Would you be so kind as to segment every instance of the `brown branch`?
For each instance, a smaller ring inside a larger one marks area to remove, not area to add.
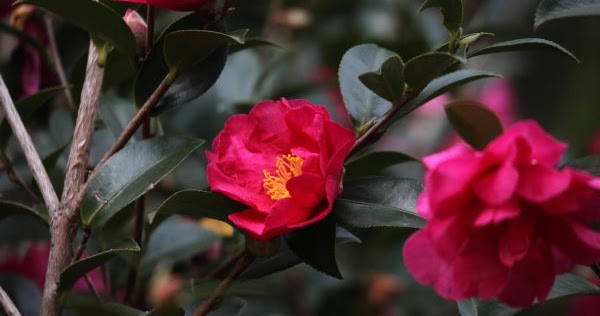
[[[60,207],[60,211],[52,213],[50,229],[51,237],[51,244],[41,310],[42,316],[56,316],[60,314],[59,297],[59,280],[61,271],[70,264],[74,256],[72,243],[76,236],[80,225],[79,215],[77,211],[83,195],[87,173],[89,154],[91,147],[97,109],[102,89],[102,83],[105,70],[98,65],[98,52],[92,42],[90,42],[85,78],[81,96],[81,103],[79,109],[66,171],[64,188]]]
[[[55,190],[54,189],[40,157],[34,146],[30,136],[26,130],[22,121],[16,109],[1,75],[0,76],[0,105],[22,149],[30,169],[40,189],[46,206],[51,214],[56,213],[59,207],[59,201]]]
[[[16,307],[10,298],[1,286],[0,288],[0,305],[1,305],[8,316],[21,316],[21,314]]]

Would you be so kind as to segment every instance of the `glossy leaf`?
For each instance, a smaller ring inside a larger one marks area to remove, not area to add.
[[[597,177],[600,177],[600,154],[596,154],[588,156],[582,157],[568,162],[565,166],[585,171]]]
[[[285,238],[287,243],[290,248],[301,260],[317,270],[341,280],[342,276],[337,265],[335,254],[336,236],[336,223],[332,215],[330,215],[325,218],[313,224],[296,230],[286,235]]]
[[[499,77],[499,75],[474,69],[467,69],[463,70],[460,70],[447,74],[435,79],[426,86],[419,94],[404,105],[394,116],[390,123],[408,114],[417,108],[436,97],[450,90],[455,87],[462,85],[475,80],[493,77]]]
[[[229,53],[230,55],[243,50],[251,48],[267,46],[268,47],[279,48],[283,48],[280,45],[265,39],[257,38],[248,38],[250,39],[245,39],[243,43],[233,43],[229,49]]]
[[[213,31],[199,30],[183,30],[181,31],[175,31],[167,35],[164,42],[164,54],[167,64],[171,70],[178,71],[189,67],[199,61],[203,60],[209,56],[218,48],[227,43],[234,43],[243,44],[247,29],[238,35],[232,35]]]
[[[147,312],[133,308],[129,306],[118,303],[102,301],[94,297],[77,295],[67,295],[63,301],[64,307],[76,311],[77,315],[96,316],[143,316],[147,315]]]
[[[46,224],[49,222],[49,216],[47,212],[43,212],[22,204],[17,202],[13,202],[4,200],[0,200],[0,221],[8,217],[13,216],[22,215],[33,216],[37,218]]]
[[[120,15],[112,9],[101,2],[90,0],[77,0],[61,1],[39,0],[25,0],[18,3],[28,3],[43,8],[60,16],[90,33],[103,39],[108,41],[132,59],[135,55],[136,49],[135,37]]]
[[[81,215],[84,226],[96,229],[101,227],[113,216],[128,204],[151,188],[202,144],[202,140],[178,136],[180,137],[158,137],[130,144],[114,155],[95,173],[86,190],[81,207]]]
[[[442,8],[441,9],[444,20],[443,24],[448,31],[453,37],[459,34],[461,29],[463,17],[463,5],[461,0],[427,0],[420,6],[419,12],[423,11],[424,9],[436,7]]]
[[[483,150],[487,145],[491,141],[501,134],[503,130],[502,123],[495,113],[487,107],[475,101],[465,100],[460,100],[449,103],[445,107],[445,111],[448,119],[453,127],[466,142],[474,148],[478,150]]]
[[[344,178],[347,179],[371,175],[375,174],[385,168],[391,166],[405,162],[418,161],[417,159],[400,152],[386,151],[380,151],[376,152],[371,152],[362,156],[357,157],[350,160],[345,164],[345,171]]]
[[[108,249],[93,255],[82,259],[66,267],[61,273],[59,286],[61,291],[70,290],[77,280],[89,272],[98,267],[105,262],[120,254],[136,252],[140,251],[140,247],[133,240],[129,239],[118,245],[110,249]]]
[[[200,219],[204,217],[212,218],[229,223],[228,215],[248,208],[248,206],[232,200],[218,193],[200,190],[184,190],[175,193],[165,200],[158,208],[150,223],[149,231],[153,230],[163,221],[171,215],[182,215]]]
[[[172,108],[190,101],[201,95],[209,89],[218,78],[225,65],[227,54],[227,44],[223,43],[220,47],[216,48],[209,56],[178,73],[177,78],[158,103],[152,114],[154,116]],[[141,106],[156,89],[165,76],[170,72],[164,56],[164,45],[167,35],[173,32],[183,30],[201,30],[207,25],[207,21],[201,18],[198,14],[193,13],[185,16],[168,26],[159,37],[146,57],[136,78],[134,90],[135,105]],[[221,22],[209,31],[225,32],[225,26]]]
[[[348,181],[344,182],[344,189],[341,196],[336,201],[333,212],[336,220],[341,226],[362,228],[379,227],[407,227],[420,228],[425,224],[425,220],[417,215],[415,207],[417,198],[422,190],[422,184],[418,180],[403,178],[387,178],[373,177]]]
[[[399,56],[394,56],[387,59],[382,65],[379,72],[371,72],[360,75],[359,80],[372,91],[381,97],[392,103],[396,103],[402,100],[405,87],[405,82],[403,70],[404,64]]]
[[[579,62],[578,58],[569,51],[560,45],[551,41],[539,38],[524,38],[496,43],[468,53],[469,58],[481,55],[504,52],[530,50],[543,50],[560,53],[570,58],[576,62]]]
[[[209,249],[219,238],[215,233],[202,227],[198,223],[191,221],[187,221],[180,218],[173,218],[164,222],[158,226],[151,236],[146,248],[140,264],[140,273],[145,274],[149,273],[161,260],[165,260],[169,262],[175,262],[190,258]]]
[[[378,70],[383,63],[385,61],[392,57],[397,56],[395,53],[373,44],[363,44],[354,47],[345,52],[340,63],[338,72],[341,92],[345,104],[351,117],[359,124],[365,124],[371,120],[379,117],[389,110],[391,106],[389,102],[377,95],[364,85],[359,79],[360,75]]]
[[[538,28],[541,25],[554,20],[573,17],[594,16],[600,15],[600,0],[542,0],[538,5],[535,17],[534,28]]]
[[[447,53],[437,52],[430,52],[413,58],[406,63],[404,71],[406,82],[409,87],[419,91],[434,79],[446,72],[449,67],[462,61],[456,56]]]

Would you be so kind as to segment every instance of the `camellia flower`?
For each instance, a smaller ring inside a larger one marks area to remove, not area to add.
[[[146,48],[146,38],[148,30],[148,27],[145,21],[141,16],[141,15],[134,10],[128,9],[125,14],[123,18],[126,23],[134,35],[136,40],[137,50],[138,55],[143,55]]]
[[[213,141],[213,151],[206,153],[208,158],[207,177],[212,190],[226,195],[249,206],[247,210],[232,214],[228,217],[234,224],[243,229],[254,239],[266,240],[318,221],[330,213],[334,199],[341,193],[340,182],[343,172],[343,163],[355,140],[354,132],[333,121],[324,107],[316,106],[305,100],[283,100],[277,101],[264,101],[256,105],[248,114],[234,115],[226,121],[224,128]]]
[[[204,8],[217,0],[119,0],[117,1],[127,2],[140,3],[175,11],[198,11]]]
[[[600,261],[600,234],[589,227],[589,222],[598,215],[600,180],[585,172],[568,168],[556,169],[566,145],[555,140],[533,121],[523,121],[513,125],[480,152],[462,144],[458,144],[445,151],[423,158],[426,168],[425,189],[417,201],[418,213],[428,220],[426,226],[408,239],[404,247],[404,255],[407,268],[419,282],[433,286],[439,295],[447,299],[458,300],[476,296],[483,300],[496,296],[509,305],[523,307],[532,304],[535,298],[543,302],[552,287],[555,275],[566,272],[575,264],[592,264]]]

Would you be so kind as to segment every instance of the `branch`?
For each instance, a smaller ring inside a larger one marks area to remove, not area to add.
[[[44,24],[47,36],[49,43],[50,57],[53,61],[53,65],[58,78],[61,85],[65,86],[69,85],[65,74],[64,67],[61,60],[56,41],[53,28],[52,17],[49,13],[44,16]],[[68,106],[72,112],[77,110],[75,106],[73,96],[70,88],[68,87],[64,89],[64,95]]]
[[[89,154],[91,147],[97,109],[102,89],[102,83],[104,75],[104,69],[98,66],[98,52],[92,42],[90,42],[84,85],[82,91],[81,100],[66,170],[64,188],[59,212],[52,213],[50,229],[51,237],[51,246],[42,301],[42,316],[56,316],[60,314],[59,297],[59,281],[61,271],[70,264],[74,256],[72,244],[76,237],[80,224],[78,210],[85,188],[84,184],[87,176]]]
[[[10,298],[1,286],[0,289],[0,303],[8,316],[21,316],[20,312],[18,310]]]
[[[51,214],[56,213],[59,207],[59,200],[41,160],[39,155],[34,146],[30,136],[26,130],[22,121],[16,109],[1,75],[0,76],[0,104],[13,131],[24,153],[30,169],[40,189],[46,206]]]

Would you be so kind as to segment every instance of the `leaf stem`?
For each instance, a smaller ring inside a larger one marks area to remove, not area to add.
[[[136,200],[135,204],[134,233],[134,239],[138,245],[142,244],[143,231],[145,215],[145,195],[143,195]],[[141,252],[135,255],[132,263],[129,268],[126,284],[124,297],[123,301],[126,303],[131,303],[132,296],[136,281],[137,277],[137,273],[139,265],[141,258]]]
[[[254,255],[247,251],[244,251],[237,261],[236,264],[229,274],[217,287],[212,293],[210,297],[205,301],[200,306],[193,314],[195,316],[201,316],[205,315],[212,310],[217,300],[222,296],[225,291],[231,284],[253,261],[255,257]]]
[[[82,236],[79,244],[72,261],[71,264],[74,263],[80,259],[86,247],[90,234],[90,230],[89,228],[85,228],[82,233]]]
[[[0,303],[8,316],[21,316],[21,314],[16,307],[8,295],[0,285]]]

